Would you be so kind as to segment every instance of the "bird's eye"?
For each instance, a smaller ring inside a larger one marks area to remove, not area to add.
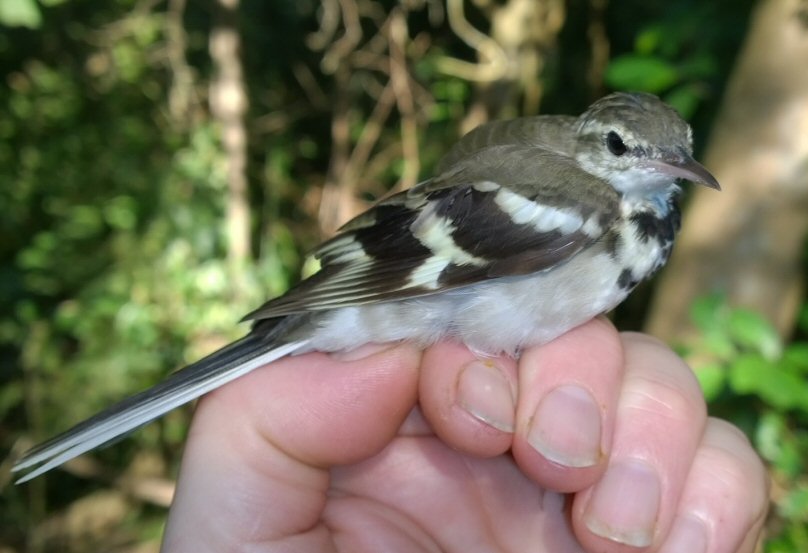
[[[628,149],[624,143],[621,137],[614,131],[610,131],[606,138],[606,143],[607,147],[612,154],[616,156],[622,156]]]

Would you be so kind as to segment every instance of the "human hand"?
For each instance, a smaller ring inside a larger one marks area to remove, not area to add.
[[[571,552],[676,551],[713,553],[752,552],[768,505],[765,469],[744,436],[728,423],[708,418],[697,382],[682,360],[658,342],[640,334],[618,334],[608,322],[597,319],[548,344],[525,351],[518,363],[506,358],[480,361],[463,347],[450,343],[437,344],[422,354],[410,345],[368,347],[343,355],[312,354],[280,360],[204,397],[197,408],[164,538],[163,551],[348,551]]]

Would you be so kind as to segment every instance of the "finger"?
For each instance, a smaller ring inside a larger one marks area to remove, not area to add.
[[[590,551],[635,551],[637,547],[659,546],[671,527],[687,476],[703,434],[706,418],[706,407],[697,381],[685,363],[668,348],[651,337],[631,333],[622,335],[625,359],[625,377],[618,405],[611,453],[606,471],[596,485],[577,495],[573,505],[573,523],[580,542]]]
[[[246,544],[264,545],[274,540],[297,539],[325,540],[327,533],[317,524],[325,502],[329,465],[355,461],[377,453],[390,441],[416,401],[418,350],[403,344],[358,359],[338,360],[322,353],[287,358],[256,371],[205,397],[198,405],[185,450],[178,485],[164,537],[165,551],[222,551],[238,549]],[[328,550],[325,542],[311,544],[318,550]]]
[[[384,551],[523,552],[582,553],[570,529],[563,496],[542,489],[526,478],[508,455],[474,459],[446,447],[435,435],[396,440],[380,454],[358,464],[339,467],[332,471],[334,492],[326,512],[330,528],[340,532],[340,544],[348,551]]]
[[[443,342],[428,348],[423,356],[419,386],[419,401],[424,417],[428,420],[434,431],[447,445],[462,452],[487,457],[501,454],[510,449],[514,424],[516,377],[516,364],[514,360],[506,357],[491,358],[479,357],[463,346],[453,342]]]
[[[623,371],[622,345],[614,327],[604,319],[595,319],[542,346],[525,351],[519,363],[519,391],[517,407],[517,429],[513,444],[514,456],[522,470],[538,483],[547,488],[563,492],[578,491],[591,486],[605,469],[607,457],[610,450],[616,411]]]
[[[752,553],[755,549],[767,510],[769,480],[764,466],[747,439],[738,429],[726,422],[716,419],[709,419],[705,434],[694,460],[670,531],[661,548],[659,553],[673,553],[681,551],[696,553]]]

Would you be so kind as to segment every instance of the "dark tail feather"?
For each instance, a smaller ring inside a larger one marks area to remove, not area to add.
[[[261,366],[294,352],[306,344],[305,340],[278,345],[261,333],[252,332],[243,338],[176,372],[151,388],[125,399],[57,436],[27,451],[14,465],[12,472],[34,469],[17,480],[18,484],[36,477],[86,452],[103,445],[140,427],[173,409],[191,401]]]

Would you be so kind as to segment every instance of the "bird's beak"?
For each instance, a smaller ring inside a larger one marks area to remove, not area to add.
[[[671,176],[691,181],[717,190],[721,189],[720,185],[715,177],[702,165],[696,161],[689,155],[683,152],[666,154],[659,158],[646,162],[648,167]]]

